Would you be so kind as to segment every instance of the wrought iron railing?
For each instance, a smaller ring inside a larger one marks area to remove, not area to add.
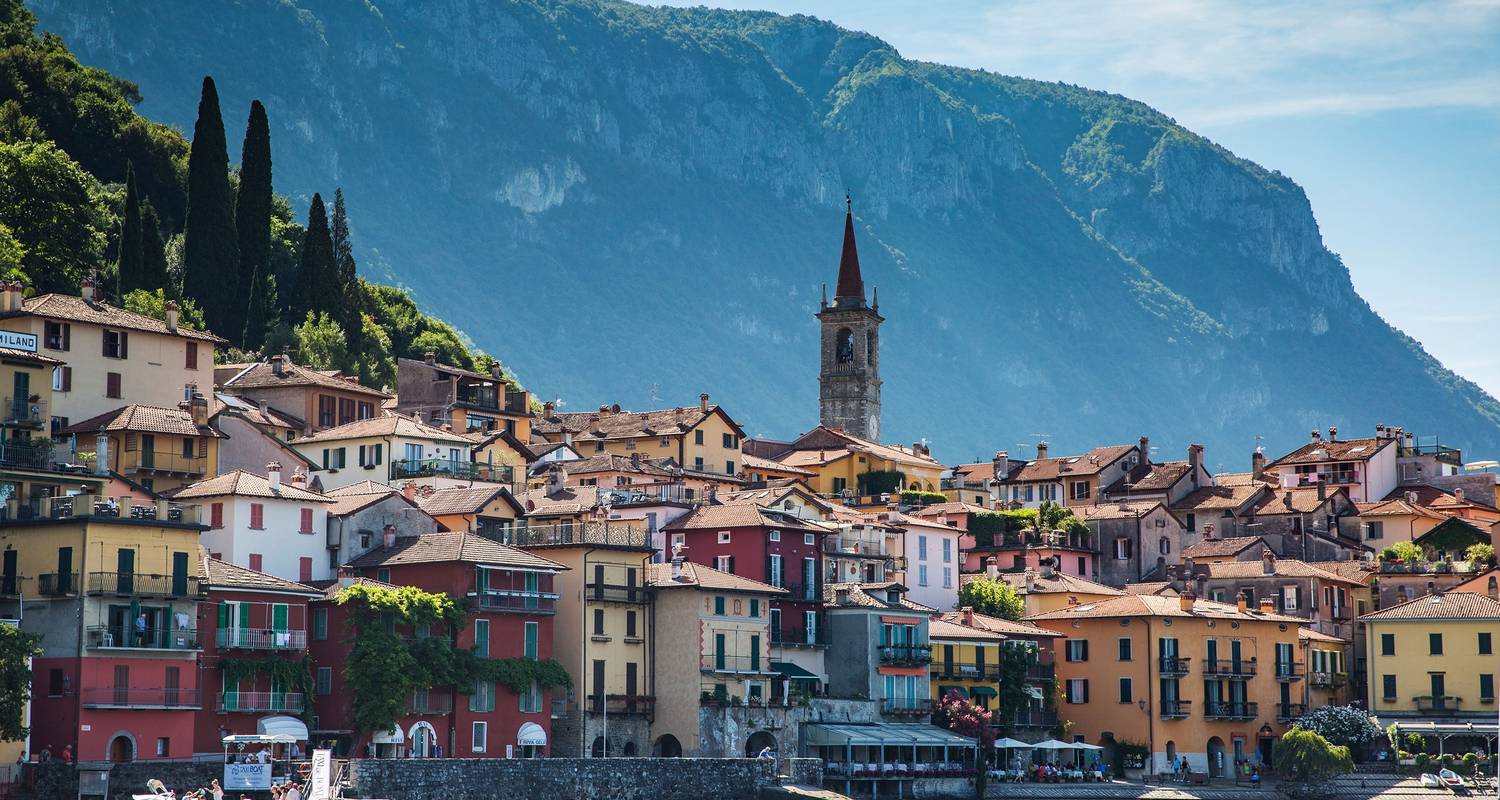
[[[880,664],[913,666],[930,664],[931,660],[931,647],[927,645],[885,645],[879,647],[879,660]]]
[[[216,644],[219,649],[270,650],[301,650],[307,648],[306,630],[289,630],[234,628],[221,628],[216,630]]]
[[[114,572],[91,572],[86,575],[86,591],[91,594],[110,594],[122,596],[153,597],[186,597],[204,594],[203,579],[197,576]]]
[[[126,648],[188,651],[200,649],[196,630],[178,630],[163,628],[147,628],[140,632],[131,623],[126,625],[102,625],[90,626],[85,629],[87,645],[91,648]]]
[[[487,589],[476,593],[477,606],[484,610],[547,614],[556,612],[558,594],[551,592]]]
[[[522,546],[599,545],[625,547],[651,547],[650,531],[643,526],[618,524],[603,522],[579,522],[547,525],[530,525],[511,529],[512,540],[506,543]]]
[[[1164,676],[1179,676],[1188,675],[1190,668],[1190,658],[1170,656],[1160,658],[1159,663],[1160,674]]]
[[[930,673],[933,679],[951,679],[985,681],[997,681],[1001,673],[1001,666],[996,663],[988,663],[982,664],[950,662],[939,663],[935,662],[930,666]]]
[[[1276,680],[1281,681],[1296,681],[1300,680],[1304,677],[1303,662],[1276,661],[1274,664],[1274,672]]]
[[[1235,678],[1245,678],[1254,677],[1257,673],[1257,662],[1253,660],[1232,660],[1219,659],[1204,661],[1204,676]]]
[[[829,630],[825,627],[815,627],[811,629],[794,626],[784,626],[771,629],[771,643],[776,645],[791,646],[826,646],[830,644]]]
[[[1170,720],[1185,719],[1189,717],[1191,710],[1191,701],[1185,700],[1167,700],[1161,702],[1160,715],[1163,720]]]
[[[286,692],[239,691],[218,693],[216,707],[219,712],[284,712],[301,713],[305,707],[305,698],[302,693]]]
[[[1277,706],[1277,721],[1282,722],[1287,722],[1298,719],[1305,714],[1307,708],[1305,704],[1297,703],[1279,703]]]
[[[493,464],[452,459],[431,458],[415,460],[395,460],[390,463],[390,479],[395,480],[436,476],[452,477],[457,479],[510,484],[515,482],[515,469],[511,465]]]
[[[198,689],[176,688],[145,688],[99,687],[82,689],[80,693],[83,706],[87,708],[119,708],[132,709],[147,708],[196,709],[200,707],[200,694]]]
[[[1258,716],[1258,702],[1207,702],[1205,706],[1205,717],[1211,719],[1240,720],[1255,720]]]

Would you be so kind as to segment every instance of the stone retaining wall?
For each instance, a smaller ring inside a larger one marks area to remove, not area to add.
[[[582,800],[699,800],[709,792],[718,800],[754,800],[757,786],[775,781],[772,763],[754,759],[697,759],[613,758],[607,759],[508,759],[357,760],[351,768],[352,796],[364,798],[479,797],[490,799],[575,798]],[[821,781],[821,762],[815,759],[784,759],[780,767],[799,782],[815,786]]]

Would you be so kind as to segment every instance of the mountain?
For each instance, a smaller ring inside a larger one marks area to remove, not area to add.
[[[367,277],[398,283],[567,408],[690,402],[707,390],[758,435],[793,435],[817,422],[817,311],[820,285],[835,278],[845,192],[853,193],[866,283],[879,287],[883,326],[884,430],[898,442],[927,437],[948,460],[987,455],[1046,432],[1056,453],[1150,434],[1174,458],[1190,439],[1208,444],[1211,468],[1244,469],[1258,434],[1273,452],[1296,446],[1311,428],[1336,424],[1349,436],[1386,421],[1479,453],[1500,451],[1500,402],[1451,372],[1377,316],[1355,292],[1343,263],[1323,245],[1308,199],[1292,179],[1244,160],[1127,97],[905,59],[880,39],[805,16],[645,7],[606,0],[237,0],[167,0],[147,5],[97,0],[35,0],[32,10],[84,60],[140,83],[142,114],[189,129],[201,75],[214,74],[232,131],[254,97],[270,112],[278,188],[297,196],[345,188]]]

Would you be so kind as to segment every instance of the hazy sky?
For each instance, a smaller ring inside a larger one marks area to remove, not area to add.
[[[1343,257],[1357,289],[1383,317],[1417,339],[1446,365],[1500,397],[1500,0],[1457,0],[1416,4],[1385,2],[1323,4],[1278,0],[1250,3],[1215,0],[718,0],[708,5],[810,14],[881,37],[910,58],[1071,83],[1139,99],[1236,153],[1290,176],[1306,190],[1328,247]]]

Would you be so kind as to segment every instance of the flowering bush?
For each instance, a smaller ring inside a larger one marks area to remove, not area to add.
[[[1349,706],[1325,706],[1313,710],[1299,719],[1296,724],[1305,730],[1316,732],[1333,744],[1361,748],[1375,741],[1384,734],[1365,711]]]

